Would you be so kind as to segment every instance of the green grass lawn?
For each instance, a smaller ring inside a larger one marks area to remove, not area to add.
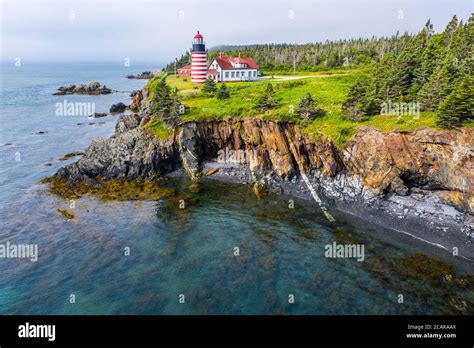
[[[156,119],[152,119],[152,120],[145,124],[144,128],[149,129],[155,136],[158,140],[166,140],[172,133],[172,129],[166,125],[161,121]]]
[[[317,103],[329,113],[335,113],[340,112],[340,105],[344,99],[348,89],[353,82],[355,74],[335,75],[318,74],[310,77],[287,81],[277,78],[268,80],[249,82],[238,82],[226,83],[230,94],[230,99],[220,100],[214,97],[205,96],[199,89],[193,89],[194,85],[188,81],[184,82],[175,77],[168,77],[167,82],[169,86],[178,88],[178,93],[183,103],[189,107],[189,111],[184,116],[184,120],[196,120],[247,117],[258,117],[276,120],[298,120],[293,114],[297,107],[300,99],[308,92],[312,93]],[[277,97],[280,101],[278,107],[263,113],[255,109],[256,100],[264,93],[267,83],[272,83]]]
[[[383,130],[411,130],[423,127],[435,128],[435,114],[422,112],[419,118],[415,119],[411,116],[406,116],[399,119],[395,116],[381,115],[372,116],[362,122],[354,122],[343,119],[341,111],[341,106],[350,87],[360,74],[365,74],[366,70],[339,70],[328,72],[302,73],[303,78],[292,80],[286,80],[279,78],[249,82],[236,82],[226,83],[231,98],[222,100],[204,95],[200,90],[203,85],[193,85],[190,78],[184,80],[173,75],[167,76],[166,81],[171,88],[177,88],[179,96],[184,104],[189,108],[183,117],[183,121],[255,117],[273,120],[299,121],[294,112],[297,108],[300,100],[307,92],[311,93],[318,106],[326,110],[326,115],[316,119],[303,128],[304,132],[314,139],[322,137],[332,139],[338,146],[342,146],[354,133],[356,126],[373,126]],[[254,108],[258,98],[263,94],[268,83],[272,83],[279,103],[277,108],[262,113]],[[159,123],[148,126],[162,139],[167,133],[166,127]],[[149,80],[147,87],[152,91],[159,78]],[[472,122],[466,126],[473,126]]]

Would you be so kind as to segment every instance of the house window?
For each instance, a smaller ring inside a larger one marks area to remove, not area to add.
[[[235,76],[235,72],[232,72],[231,75],[232,78],[236,77]]]
[[[229,76],[229,72],[225,72],[225,78],[228,78]]]

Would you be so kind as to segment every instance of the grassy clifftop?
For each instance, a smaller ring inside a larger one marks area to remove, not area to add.
[[[329,72],[298,75],[278,76],[264,80],[249,82],[235,82],[226,84],[230,95],[228,99],[220,100],[201,91],[202,85],[193,85],[190,78],[184,79],[172,75],[166,76],[166,81],[172,90],[177,89],[177,94],[181,101],[186,107],[186,112],[182,116],[183,121],[235,118],[255,117],[272,120],[301,121],[296,112],[299,102],[307,93],[311,93],[317,105],[325,110],[326,114],[310,122],[303,127],[304,131],[312,138],[329,137],[339,146],[343,145],[352,135],[357,126],[373,126],[383,130],[410,130],[425,127],[437,128],[435,124],[435,113],[421,112],[418,118],[411,116],[375,115],[366,117],[365,121],[355,122],[343,118],[341,107],[347,95],[348,90],[358,77],[367,73],[365,69],[351,70],[338,69]],[[272,109],[263,112],[255,108],[256,101],[264,92],[270,82],[273,86],[278,105]],[[166,132],[161,122],[155,122],[148,126],[162,137]],[[148,81],[146,88],[153,94],[160,77]]]

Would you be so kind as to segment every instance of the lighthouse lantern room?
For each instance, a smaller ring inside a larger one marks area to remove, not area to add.
[[[205,45],[202,34],[198,31],[194,37],[191,53],[191,75],[192,83],[199,84],[204,83],[206,79],[207,73],[207,53],[205,49]]]

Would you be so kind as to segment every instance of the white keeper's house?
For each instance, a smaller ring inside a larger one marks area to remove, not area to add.
[[[230,57],[218,56],[213,59],[208,69],[208,77],[213,78],[216,82],[239,81],[245,81],[256,80],[258,77],[258,66],[252,57],[240,57],[240,53],[238,57]]]

